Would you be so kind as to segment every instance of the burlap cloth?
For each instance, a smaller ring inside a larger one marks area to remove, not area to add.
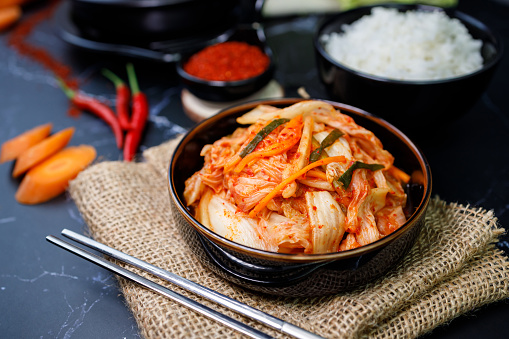
[[[166,179],[167,169],[171,153],[177,143],[173,140],[147,150],[143,153],[145,161],[140,163],[100,162],[83,171],[71,184],[69,191],[89,228],[90,235],[101,242],[220,292],[247,304],[328,338],[354,338],[365,337],[388,338],[410,338],[422,335],[464,313],[488,303],[509,297],[509,261],[494,245],[504,230],[497,225],[497,220],[491,211],[445,202],[436,197],[430,203],[425,226],[412,250],[397,267],[387,275],[357,290],[332,296],[308,298],[277,297],[251,292],[226,281],[212,273],[200,264],[186,246],[173,225]],[[139,327],[142,336],[146,338],[219,338],[240,337],[237,333],[168,299],[119,277],[120,287]],[[252,325],[276,337],[285,337],[281,333],[249,320],[160,280],[154,279],[159,283]]]

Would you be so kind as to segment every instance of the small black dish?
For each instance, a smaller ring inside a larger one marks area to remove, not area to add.
[[[205,266],[220,276],[243,287],[268,294],[290,296],[317,296],[337,293],[351,289],[367,283],[387,272],[404,256],[414,243],[424,223],[424,218],[431,195],[431,173],[428,163],[421,151],[404,134],[387,122],[364,111],[345,104],[330,102],[335,108],[353,117],[358,124],[374,132],[384,144],[384,148],[393,154],[396,160],[395,165],[407,172],[420,171],[423,175],[423,184],[409,184],[407,188],[408,199],[407,208],[410,216],[405,224],[393,233],[369,245],[343,252],[320,254],[289,254],[270,252],[252,248],[233,242],[216,234],[198,222],[186,206],[183,195],[186,179],[203,166],[203,158],[200,153],[204,145],[210,144],[224,136],[230,134],[239,126],[235,119],[260,104],[282,107],[289,106],[302,100],[287,98],[255,101],[228,108],[197,125],[185,135],[177,147],[170,161],[168,176],[169,191],[174,220],[181,234],[192,251]]]
[[[228,37],[225,41],[241,41],[260,48],[270,59],[270,63],[267,69],[259,75],[247,79],[236,81],[211,81],[198,78],[189,74],[184,70],[184,66],[191,56],[199,50],[196,50],[182,57],[177,63],[176,67],[177,73],[185,87],[193,94],[197,97],[204,100],[219,102],[228,102],[244,98],[254,93],[264,87],[273,77],[275,67],[273,55],[271,50],[266,43],[263,31],[257,23],[251,25],[239,26],[232,35]]]
[[[487,87],[501,59],[503,52],[502,42],[493,31],[480,21],[455,9],[446,9],[423,5],[386,4],[385,5],[361,7],[332,16],[318,28],[314,37],[314,46],[319,75],[332,98],[368,111],[384,118],[410,135],[419,135],[431,126],[437,127],[447,125],[468,111],[476,102]],[[342,25],[350,24],[364,16],[369,15],[374,7],[396,8],[400,11],[418,10],[425,11],[442,11],[451,18],[456,18],[466,27],[474,39],[482,40],[483,46],[481,51],[484,61],[482,69],[467,75],[441,80],[419,81],[410,81],[394,80],[361,72],[350,68],[334,60],[324,49],[321,37],[332,32],[342,32]]]

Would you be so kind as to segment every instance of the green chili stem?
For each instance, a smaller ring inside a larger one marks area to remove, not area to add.
[[[76,94],[76,92],[69,87],[62,79],[59,78],[57,79],[61,88],[65,94],[69,99],[73,99]]]
[[[140,92],[140,91],[136,75],[133,64],[132,63],[128,63],[126,66],[127,70],[129,83],[131,90],[132,94],[135,95]]]
[[[102,68],[102,74],[112,82],[115,86],[117,88],[125,85],[125,82],[118,76],[114,73],[108,69],[104,68],[103,70]]]

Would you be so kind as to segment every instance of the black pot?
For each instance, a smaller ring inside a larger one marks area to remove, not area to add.
[[[236,10],[241,0],[102,0],[71,0],[71,11],[72,19],[88,39],[97,40],[111,39],[118,43],[128,43],[132,44],[138,41],[154,41],[184,38],[212,30],[217,31],[231,27],[237,19]]]

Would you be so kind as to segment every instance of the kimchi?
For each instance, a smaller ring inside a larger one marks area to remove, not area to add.
[[[191,207],[197,220],[212,231],[232,241],[251,247],[268,251],[286,253],[328,253],[348,250],[372,243],[393,232],[406,222],[404,210],[407,198],[403,186],[409,179],[408,175],[394,166],[394,158],[383,146],[380,140],[370,131],[356,124],[353,118],[341,112],[328,103],[309,99],[284,108],[261,105],[238,118],[237,122],[245,127],[238,128],[231,134],[203,147],[200,154],[205,158],[203,167],[186,180],[184,195],[187,205]]]

